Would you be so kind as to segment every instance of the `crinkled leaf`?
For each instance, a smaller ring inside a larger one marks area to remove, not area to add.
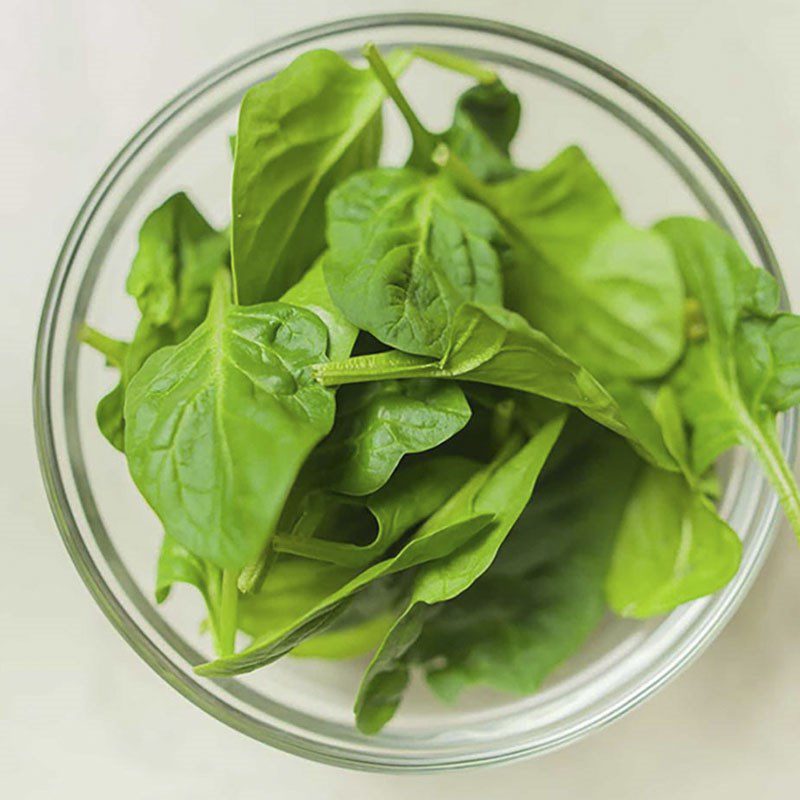
[[[384,168],[356,174],[332,191],[328,204],[328,240],[330,249],[324,265],[330,294],[351,322],[386,344],[411,353],[441,356],[445,349],[448,329],[456,311],[463,301],[473,300],[490,304],[502,302],[499,249],[502,245],[499,225],[491,213],[478,204],[463,197],[446,178],[412,170]]]
[[[386,381],[342,388],[337,397],[337,413],[333,430],[314,452],[308,470],[323,479],[330,490],[352,495],[366,495],[376,491],[385,484],[405,455],[432,449],[449,439],[465,426],[470,418],[470,408],[459,385],[421,379],[404,381]]]

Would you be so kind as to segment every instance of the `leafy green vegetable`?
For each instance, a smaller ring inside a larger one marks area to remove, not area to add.
[[[172,196],[146,218],[139,233],[139,246],[127,282],[127,289],[136,299],[142,313],[142,317],[129,344],[113,340],[87,326],[82,327],[81,339],[105,355],[109,363],[120,370],[120,381],[98,404],[96,415],[99,428],[110,443],[120,451],[124,450],[124,406],[126,386],[149,356],[162,347],[180,342],[200,324],[205,316],[215,272],[226,267],[228,255],[228,239],[209,225],[183,192]]]
[[[710,502],[700,493],[692,490],[681,476],[648,467],[639,477],[622,519],[606,588],[609,605],[620,616],[642,618],[664,613],[685,602],[713,592],[725,585],[735,575],[740,562],[741,544],[735,533],[716,513]]]
[[[549,422],[520,449],[505,459],[501,459],[479,475],[482,480],[468,485],[450,501],[440,514],[450,521],[491,510],[497,515],[492,524],[448,556],[423,564],[415,575],[408,604],[376,653],[362,681],[355,707],[357,726],[365,733],[376,733],[395,713],[408,680],[408,666],[404,657],[422,629],[422,624],[429,611],[418,606],[430,606],[450,600],[463,592],[489,568],[498,550],[531,497],[538,477],[564,425],[565,415],[561,414]]]
[[[380,341],[408,352],[437,356],[443,355],[449,326],[458,307],[468,299],[495,305],[502,301],[499,249],[501,245],[499,225],[491,213],[479,205],[462,197],[447,179],[412,170],[383,168],[359,173],[345,181],[331,193],[328,203],[328,241],[330,249],[324,265],[330,294],[352,323],[374,335]]]
[[[509,156],[509,147],[518,129],[521,112],[519,97],[507,89],[500,80],[480,83],[464,92],[457,101],[453,121],[450,128],[442,135],[442,139],[478,178],[489,183],[506,180],[518,173]]]
[[[597,381],[542,333],[534,329],[520,316],[501,308],[464,304],[458,311],[451,326],[444,356],[439,361],[396,351],[356,357],[340,362],[321,363],[314,368],[314,374],[323,385],[329,386],[350,383],[417,377],[469,380],[528,392],[578,408],[593,419],[622,434],[630,434],[615,402]]]
[[[458,385],[425,380],[389,381],[345,387],[338,394],[336,420],[332,432],[318,447],[307,466],[307,471],[333,491],[354,495],[368,495],[378,490],[391,476],[403,456],[431,449],[449,439],[466,425],[470,417],[470,408]]]
[[[317,316],[306,310],[278,302],[243,308],[230,305],[228,285],[222,273],[205,321],[184,343],[157,351],[134,377],[127,390],[125,447],[132,478],[162,521],[167,533],[194,553],[224,568],[239,569],[257,554],[273,532],[289,490],[310,450],[331,430],[335,406],[331,393],[314,382],[307,367],[326,358],[327,331]]]
[[[404,534],[439,508],[476,470],[478,465],[467,459],[451,456],[436,456],[429,459],[413,461],[401,467],[381,489],[362,498],[340,496],[327,491],[308,492],[304,498],[300,513],[288,533],[276,535],[272,543],[276,550],[347,566],[362,567],[379,558]]]
[[[323,254],[300,280],[285,293],[281,299],[285,303],[303,307],[313,312],[321,319],[328,329],[328,346],[327,355],[332,360],[347,358],[352,350],[358,335],[358,329],[350,323],[333,302],[328,291],[324,276],[323,266],[325,255]]]
[[[482,198],[506,226],[512,245],[511,265],[505,276],[506,302],[595,375],[642,379],[661,376],[676,362],[683,348],[683,290],[678,270],[668,246],[656,232],[634,228],[621,218],[619,208],[605,183],[579,148],[570,147],[539,171],[529,171],[480,192]]]
[[[299,279],[324,248],[324,202],[329,191],[347,175],[377,163],[381,140],[381,106],[385,92],[370,70],[356,69],[336,53],[319,49],[302,55],[270,80],[251,88],[241,102],[233,176],[233,215],[232,242],[234,277],[240,302],[247,304],[278,298]],[[410,54],[400,51],[389,56],[391,71],[400,73],[410,61]]]
[[[720,454],[735,444],[745,444],[755,453],[775,488],[785,512],[796,533],[800,536],[800,492],[778,444],[775,415],[797,403],[800,380],[797,355],[800,344],[800,317],[777,313],[778,289],[771,277],[751,264],[734,240],[710,222],[687,218],[673,218],[655,226],[673,248],[690,297],[700,303],[707,335],[693,339],[672,380],[683,414],[691,428],[691,457],[695,471],[703,474]]]
[[[568,447],[567,461],[537,487],[533,502],[524,512],[489,570],[471,588],[450,602],[426,624],[412,656],[425,667],[430,686],[445,700],[452,701],[466,686],[480,684],[515,693],[533,693],[552,670],[578,650],[605,615],[603,586],[614,539],[640,463],[622,441],[595,426],[585,426],[590,433],[578,455]]]
[[[344,610],[346,601],[373,582],[397,572],[410,569],[429,560],[441,558],[453,551],[491,522],[493,516],[486,514],[476,514],[443,527],[436,525],[433,517],[414,534],[397,555],[379,562],[364,570],[341,588],[329,595],[294,623],[275,635],[261,636],[247,648],[232,656],[225,657],[194,668],[198,674],[210,676],[228,676],[248,672],[272,662],[297,646],[303,641],[326,627]]]

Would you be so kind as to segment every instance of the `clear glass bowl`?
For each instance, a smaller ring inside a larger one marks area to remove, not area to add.
[[[126,144],[101,177],[78,214],[59,256],[43,311],[36,355],[34,406],[41,467],[55,518],[74,564],[100,607],[125,639],[155,671],[192,702],[235,729],[271,745],[324,762],[363,769],[402,771],[438,770],[499,762],[555,749],[618,718],[672,678],[705,648],[728,620],[757,573],[774,534],[777,500],[746,453],[735,453],[728,459],[722,511],[745,540],[741,570],[732,582],[714,596],[686,605],[664,618],[640,624],[609,618],[581,654],[554,675],[538,694],[524,699],[476,690],[454,709],[441,705],[416,685],[397,717],[379,736],[364,737],[355,730],[350,712],[362,665],[288,659],[241,679],[214,681],[195,677],[191,667],[209,656],[209,643],[197,629],[202,612],[192,590],[180,586],[164,607],[154,605],[152,587],[161,531],[127,475],[124,459],[101,438],[93,418],[96,401],[115,379],[96,354],[78,346],[75,332],[85,319],[113,335],[129,336],[135,319],[133,302],[124,293],[124,280],[136,246],[137,228],[148,212],[173,191],[186,188],[214,223],[227,222],[230,168],[227,137],[235,128],[236,107],[247,87],[274,74],[307,48],[327,47],[356,58],[363,43],[371,39],[383,48],[417,42],[448,48],[491,64],[522,97],[525,115],[515,151],[524,164],[539,165],[564,145],[578,140],[598,164],[635,220],[643,224],[674,212],[707,215],[730,229],[755,261],[780,278],[774,256],[760,224],[737,185],[710,149],[677,115],[636,82],[591,55],[535,32],[483,20],[438,15],[408,14],[346,20],[298,32],[256,48],[200,79],[152,117]],[[418,63],[403,80],[422,116],[434,127],[447,125],[451,102],[466,80]],[[387,151],[399,160],[408,144],[394,111],[387,110]],[[782,420],[782,443],[789,459],[794,457],[796,418],[792,412]]]

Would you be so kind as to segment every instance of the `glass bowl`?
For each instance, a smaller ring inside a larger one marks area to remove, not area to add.
[[[192,702],[231,727],[271,745],[327,763],[370,770],[426,771],[493,763],[553,750],[618,718],[671,679],[710,643],[742,600],[765,557],[775,530],[777,501],[751,458],[739,451],[728,458],[721,510],[745,541],[741,570],[725,590],[643,624],[609,618],[580,654],[554,675],[537,695],[521,698],[474,690],[456,707],[443,706],[416,684],[397,717],[379,736],[365,737],[353,727],[351,708],[362,665],[289,659],[240,679],[212,680],[196,677],[191,667],[210,656],[208,640],[199,633],[200,605],[191,588],[179,586],[165,606],[154,605],[153,582],[161,530],[127,475],[124,459],[101,438],[94,420],[94,404],[116,379],[96,354],[78,346],[76,331],[84,320],[123,338],[134,327],[134,304],[124,293],[124,280],[135,249],[137,229],[148,212],[174,191],[185,188],[216,225],[227,223],[230,169],[227,136],[234,130],[237,105],[247,87],[274,74],[307,48],[329,47],[355,59],[366,40],[383,48],[421,42],[450,49],[491,64],[522,97],[525,116],[515,149],[522,164],[539,165],[563,146],[577,140],[597,163],[636,222],[647,224],[670,213],[708,215],[729,229],[755,261],[780,278],[773,252],[746,198],[711,150],[675,113],[633,80],[591,55],[539,33],[483,20],[441,15],[403,14],[346,20],[301,31],[253,49],[200,79],[158,112],[129,140],[101,177],[78,214],[57,261],[42,314],[36,354],[34,408],[41,466],[54,516],[74,564],[98,604],[125,639],[154,670]],[[465,86],[465,79],[416,63],[403,80],[420,113],[434,128],[446,126],[452,99]],[[386,151],[398,161],[409,143],[394,111],[387,108]],[[782,445],[789,459],[794,457],[796,417],[792,412],[782,419]]]

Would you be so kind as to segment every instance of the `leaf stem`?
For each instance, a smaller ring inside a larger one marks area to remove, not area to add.
[[[238,618],[238,590],[237,586],[238,574],[235,570],[223,570],[218,633],[219,647],[219,656],[226,656],[234,653]]]
[[[79,340],[93,348],[103,355],[111,365],[118,367],[122,366],[128,346],[126,342],[109,337],[85,323],[81,327],[78,334]]]
[[[273,546],[269,543],[258,557],[253,561],[244,567],[238,577],[237,584],[239,591],[244,594],[257,593],[261,588],[265,578],[275,560],[277,554]]]
[[[440,375],[439,362],[423,356],[418,356],[396,351],[387,351],[382,353],[353,357],[346,360],[316,364],[312,368],[312,374],[317,381],[324,386],[331,386],[380,380]]]
[[[363,48],[363,53],[371,68],[406,121],[411,132],[415,150],[424,162],[429,162],[437,143],[437,139],[421,122],[405,97],[380,54],[378,49],[374,43],[369,43]]]
[[[471,59],[461,56],[450,51],[438,48],[420,47],[414,47],[412,51],[414,55],[436,65],[473,78],[483,84],[491,84],[498,80],[497,74]]]

